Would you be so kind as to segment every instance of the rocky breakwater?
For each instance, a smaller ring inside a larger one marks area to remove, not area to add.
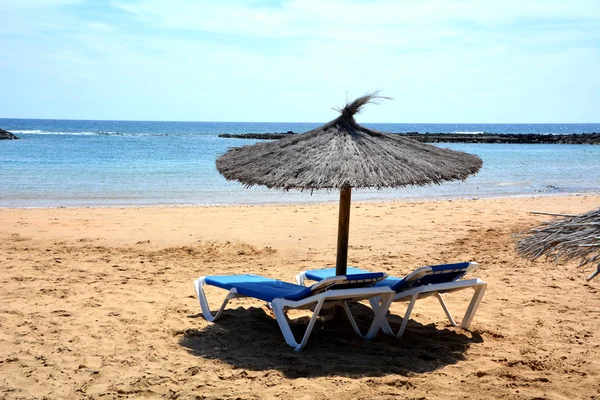
[[[219,134],[218,136],[221,138],[232,138],[251,139],[272,140],[281,139],[295,133],[293,131],[289,131],[285,133],[256,133],[234,134]]]
[[[0,129],[0,140],[9,140],[20,139],[11,133],[2,129]]]
[[[393,133],[427,143],[503,143],[526,144],[600,144],[600,133],[568,134],[552,135],[554,134],[490,134],[486,133],[478,134],[431,133],[427,133],[408,132],[406,133]],[[258,133],[236,134],[220,134],[219,137],[226,138],[259,139],[270,140],[280,139],[296,133],[291,131],[284,133]]]
[[[570,134],[562,134],[558,135],[548,134],[466,134],[438,133],[428,133],[422,134],[411,132],[409,133],[401,134],[425,143],[503,143],[526,144],[600,144],[600,133]]]

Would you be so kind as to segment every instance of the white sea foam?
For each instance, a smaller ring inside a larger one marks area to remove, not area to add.
[[[113,131],[100,131],[96,132],[86,131],[77,132],[61,131],[53,131],[31,130],[10,130],[11,133],[25,134],[48,135],[63,135],[86,136],[92,136],[96,135],[101,136],[170,136],[166,133],[124,133]],[[171,134],[171,136],[180,136],[175,134]],[[215,136],[213,135],[202,135],[205,136]]]
[[[31,130],[22,130],[24,131],[13,130],[12,133],[28,134],[47,135],[67,135],[84,136],[103,135],[110,136],[119,135],[123,135],[118,132],[99,132],[83,131],[79,132],[59,131],[53,131]]]
[[[485,132],[481,131],[472,131],[474,132],[466,131],[455,131],[454,134],[466,134],[464,135],[471,134],[482,134]]]
[[[42,133],[42,131],[40,130],[10,130],[11,133],[30,134],[33,133]]]
[[[532,182],[528,181],[509,181],[507,182],[500,182],[493,184],[496,186],[502,186],[519,187],[523,187],[527,186],[532,185]]]
[[[75,132],[55,131],[38,131],[40,132],[36,132],[36,134],[43,135],[71,135],[84,136],[97,135],[97,132]]]

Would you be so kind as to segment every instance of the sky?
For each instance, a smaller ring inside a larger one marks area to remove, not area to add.
[[[0,118],[110,119],[123,120],[323,122],[336,118],[334,108],[375,89],[393,99],[368,108],[356,118],[359,122],[416,123],[571,123],[600,122],[600,0],[591,0],[211,0],[86,0],[0,0]]]

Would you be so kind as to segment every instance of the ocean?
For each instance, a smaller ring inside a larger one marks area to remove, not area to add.
[[[293,131],[299,133],[315,128],[321,123],[174,122],[0,119],[0,127],[15,134],[23,140],[0,140],[0,207],[55,207],[181,205],[223,205],[337,202],[338,192],[287,192],[262,188],[245,189],[241,183],[227,181],[216,171],[215,160],[229,148],[251,144],[256,140],[218,138],[220,133],[269,133]],[[443,199],[590,193],[600,194],[600,146],[588,145],[522,144],[460,144],[440,143],[439,146],[476,154],[483,159],[483,167],[479,173],[463,182],[450,182],[439,185],[377,190],[354,190],[353,201]],[[600,124],[365,124],[370,128],[390,132],[556,134],[600,132]]]

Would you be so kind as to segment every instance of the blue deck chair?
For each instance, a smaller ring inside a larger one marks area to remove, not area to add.
[[[327,308],[338,305],[342,306],[346,312],[353,328],[357,334],[366,339],[374,338],[381,326],[386,320],[386,314],[395,292],[386,286],[372,286],[378,282],[386,278],[388,274],[367,272],[353,275],[327,277],[312,286],[308,287],[255,275],[241,275],[203,276],[193,282],[202,311],[203,317],[210,322],[217,320],[222,314],[229,300],[238,297],[251,297],[267,302],[272,309],[286,342],[297,351],[301,350],[306,344],[321,310]],[[382,299],[377,302],[380,308],[373,308],[375,317],[366,335],[362,335],[348,306],[348,302],[375,299]],[[297,342],[290,328],[287,313],[288,309],[313,309],[313,314],[301,341]],[[213,316],[206,298],[204,289],[205,285],[210,285],[229,291],[218,311]]]
[[[465,274],[474,270],[478,264],[474,262],[464,262],[460,263],[448,264],[420,267],[403,278],[390,277],[376,283],[374,287],[385,286],[390,288],[395,292],[393,301],[408,301],[409,303],[400,328],[395,334],[386,319],[382,324],[381,329],[386,333],[400,338],[405,330],[413,308],[418,299],[433,295],[437,297],[451,325],[458,326],[444,300],[441,294],[472,288],[474,293],[460,326],[464,329],[468,329],[487,287],[487,283],[478,278],[465,280],[461,279]],[[335,268],[302,271],[295,277],[299,285],[304,285],[306,280],[320,281],[335,273]],[[368,271],[349,266],[347,270],[349,274],[364,273]],[[370,299],[371,308],[376,309],[380,307],[377,299]]]

